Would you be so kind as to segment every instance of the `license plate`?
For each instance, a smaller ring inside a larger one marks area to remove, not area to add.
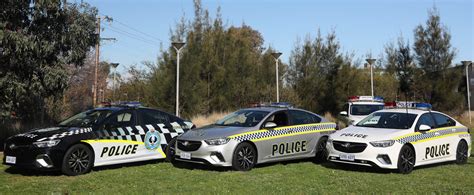
[[[185,159],[191,159],[191,153],[181,152],[180,154],[180,158]]]
[[[355,155],[349,154],[341,154],[339,155],[340,159],[340,160],[353,161],[355,160]]]
[[[6,163],[12,164],[16,164],[16,157],[12,156],[6,156]]]

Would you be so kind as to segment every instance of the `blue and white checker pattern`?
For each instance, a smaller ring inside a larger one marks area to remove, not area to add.
[[[404,137],[395,140],[402,144],[419,141],[422,140],[432,138],[434,137],[446,135],[458,132],[456,128],[455,127],[451,128],[442,130],[429,131],[425,133],[421,133]]]
[[[305,125],[291,126],[287,128],[283,127],[281,128],[277,128],[274,130],[267,130],[252,132],[245,133],[243,134],[239,134],[234,136],[230,136],[231,139],[234,139],[240,142],[242,141],[249,140],[254,140],[258,139],[267,138],[283,135],[287,135],[296,134],[301,132],[314,131],[335,131],[336,125],[335,123],[324,123],[320,124],[313,124]]]
[[[39,139],[36,141],[42,141],[58,139],[63,138],[67,136],[76,135],[86,133],[92,132],[92,128],[81,128],[79,129],[73,130],[57,134],[52,135],[52,136]]]

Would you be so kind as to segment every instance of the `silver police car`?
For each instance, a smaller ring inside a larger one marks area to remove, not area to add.
[[[177,137],[168,149],[167,153],[173,155],[168,158],[173,164],[184,162],[206,164],[227,167],[231,166],[234,170],[247,171],[253,168],[256,164],[304,158],[314,158],[315,161],[322,161],[327,159],[326,143],[329,134],[333,133],[336,129],[336,124],[328,121],[324,118],[318,115],[308,111],[300,109],[285,107],[261,107],[242,109],[226,116],[214,124],[191,130]]]

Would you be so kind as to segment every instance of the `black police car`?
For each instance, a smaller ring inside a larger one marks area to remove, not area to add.
[[[8,138],[5,142],[4,156],[3,163],[9,165],[44,170],[60,170],[67,175],[77,175],[89,172],[92,167],[149,160],[166,158],[165,149],[172,138],[194,127],[192,123],[167,113],[154,109],[142,107],[135,104],[121,104],[112,106],[92,109],[78,114],[60,123],[55,127],[34,130]]]

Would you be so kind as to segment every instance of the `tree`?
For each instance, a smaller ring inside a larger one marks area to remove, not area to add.
[[[414,48],[418,65],[423,71],[423,75],[419,78],[421,82],[426,83],[427,85],[422,94],[424,99],[429,101],[436,108],[440,110],[451,110],[463,105],[456,102],[462,102],[462,96],[455,91],[459,86],[460,78],[460,74],[459,70],[451,69],[452,61],[456,54],[455,49],[452,48],[450,42],[451,36],[446,26],[442,24],[438,10],[434,8],[428,12],[428,19],[424,25],[421,24],[416,27],[415,31],[415,39]]]
[[[385,47],[385,51],[387,55],[387,68],[388,72],[394,73],[396,76],[399,83],[399,88],[401,93],[405,95],[405,99],[408,100],[409,94],[413,93],[413,85],[415,77],[416,68],[415,66],[414,57],[411,52],[410,44],[403,39],[401,36],[398,40],[397,46],[390,44]]]
[[[63,4],[61,0],[49,1],[21,1],[5,0],[0,4],[0,46],[3,50],[0,60],[0,104],[0,109],[15,113],[27,121],[31,121],[40,114],[42,120],[45,116],[44,105],[47,98],[59,99],[67,87],[69,76],[67,70],[67,66],[81,66],[90,48],[97,40],[95,33],[95,19],[98,11],[85,3],[77,4]]]

